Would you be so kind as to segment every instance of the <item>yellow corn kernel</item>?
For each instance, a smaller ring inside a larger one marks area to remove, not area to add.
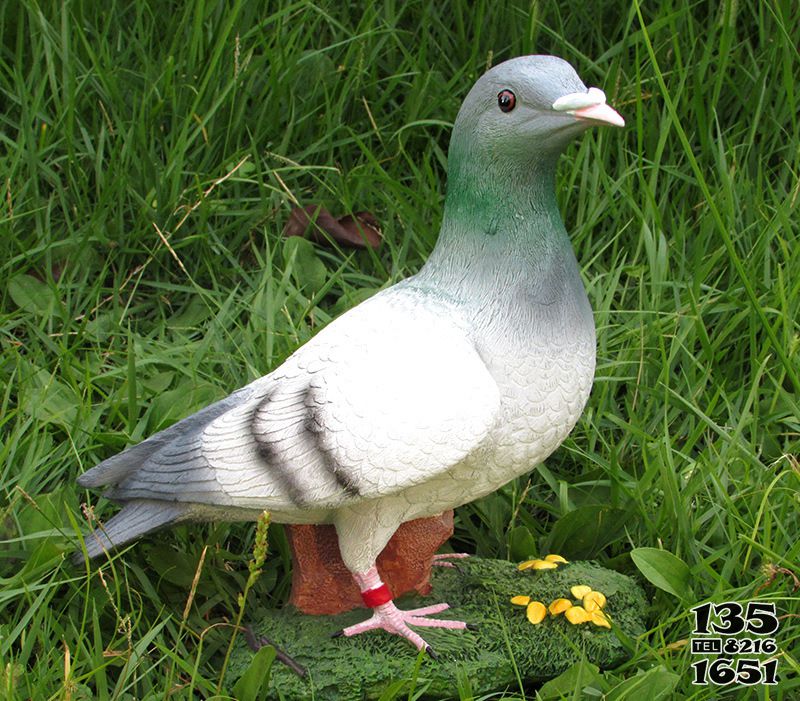
[[[547,614],[547,609],[541,602],[533,601],[528,604],[526,614],[530,623],[535,624],[540,624]]]
[[[571,593],[575,599],[580,600],[585,596],[592,591],[592,588],[586,585],[576,585],[570,588]]]
[[[563,598],[559,598],[551,602],[548,608],[549,612],[553,617],[565,611],[572,606],[572,602],[567,599]]]
[[[587,622],[591,620],[591,616],[582,606],[572,606],[566,610],[564,614],[568,621],[573,624],[579,624]]]
[[[515,605],[526,606],[530,603],[530,596],[518,595],[511,598],[510,602]]]
[[[587,611],[596,611],[602,609],[606,603],[606,597],[601,592],[595,591],[591,591],[585,595],[582,600],[583,606]]]
[[[558,567],[556,563],[543,560],[534,560],[532,568],[536,570],[541,570],[554,569]]]
[[[560,564],[565,564],[569,562],[566,559],[559,555],[555,554],[549,554],[544,557],[545,561],[554,562]]]
[[[594,625],[611,629],[611,625],[609,621],[604,612],[599,609],[590,613],[591,621]]]

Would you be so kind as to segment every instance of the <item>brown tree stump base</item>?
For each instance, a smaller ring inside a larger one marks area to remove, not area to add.
[[[292,588],[289,603],[304,613],[313,615],[342,613],[363,605],[359,590],[341,558],[335,528],[331,525],[286,525],[286,531],[292,554],[293,569]],[[453,510],[438,516],[413,520],[401,525],[377,559],[377,567],[382,580],[388,587],[395,598],[412,591],[424,595],[430,591],[431,564],[433,556],[453,533]]]

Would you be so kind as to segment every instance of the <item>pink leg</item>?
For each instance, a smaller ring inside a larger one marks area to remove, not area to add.
[[[454,559],[461,559],[470,557],[469,553],[443,553],[434,555],[432,559],[432,565],[451,568],[455,568],[457,565],[447,560]]]
[[[425,617],[446,610],[450,605],[443,603],[405,611],[398,610],[393,602],[389,590],[380,580],[376,567],[372,566],[367,572],[354,574],[354,578],[359,586],[364,602],[373,609],[373,616],[366,621],[346,628],[336,634],[348,637],[360,634],[370,630],[382,630],[402,637],[408,640],[420,650],[424,650],[435,659],[435,653],[422,637],[408,627],[410,625],[451,629],[465,629],[469,627],[465,622],[430,618]]]

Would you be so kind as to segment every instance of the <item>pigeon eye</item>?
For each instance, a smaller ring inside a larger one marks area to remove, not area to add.
[[[511,90],[505,89],[498,93],[498,105],[502,112],[507,113],[513,110],[516,104],[516,98],[514,93]]]

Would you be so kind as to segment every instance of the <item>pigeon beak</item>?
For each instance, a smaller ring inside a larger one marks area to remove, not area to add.
[[[597,104],[569,112],[580,119],[607,124],[614,126],[621,127],[625,126],[624,118],[615,110],[606,104]]]
[[[564,112],[580,119],[598,123],[608,124],[614,126],[623,127],[625,122],[621,115],[612,108],[606,104],[606,96],[602,90],[592,87],[586,92],[570,93],[559,98],[554,102],[552,107],[555,111]]]

